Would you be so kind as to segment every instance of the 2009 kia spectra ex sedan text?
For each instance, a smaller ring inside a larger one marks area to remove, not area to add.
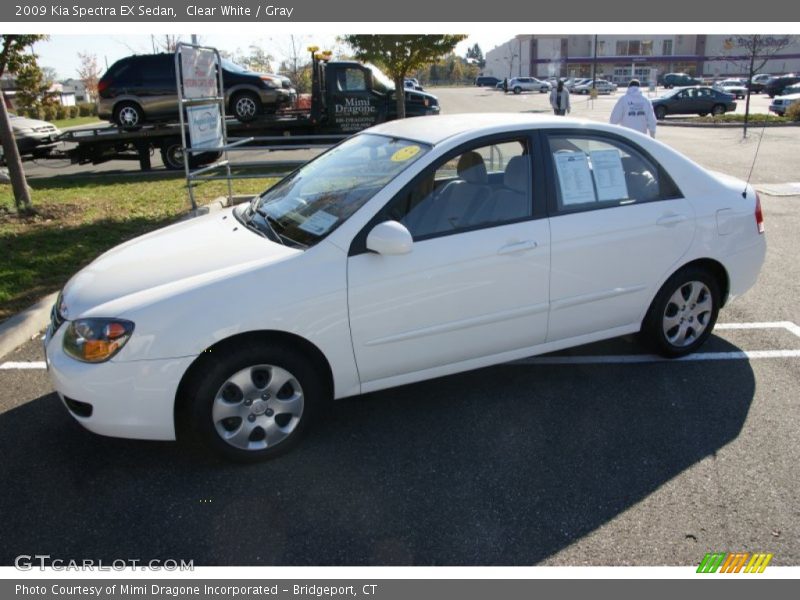
[[[89,430],[106,435],[165,440],[184,436],[199,440],[234,459],[266,458],[291,446],[322,402],[640,331],[658,352],[674,358],[696,350],[710,334],[721,306],[753,285],[766,254],[761,208],[754,190],[741,181],[705,170],[658,141],[620,127],[562,118],[480,114],[408,119],[386,123],[355,135],[296,171],[249,204],[168,227],[125,243],[101,256],[69,281],[55,306],[45,345],[52,382],[72,415]]]

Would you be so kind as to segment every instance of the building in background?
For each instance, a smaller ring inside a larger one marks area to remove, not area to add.
[[[596,70],[598,78],[608,79],[618,84],[625,84],[635,77],[646,83],[671,72],[682,72],[704,78],[723,78],[743,75],[746,71],[746,61],[731,60],[737,54],[727,35],[654,35],[638,37],[627,35],[519,35],[487,52],[483,74],[500,78],[516,76],[551,77],[591,77],[596,49]],[[800,71],[800,48],[796,45],[787,48],[767,63],[762,72],[776,74]]]

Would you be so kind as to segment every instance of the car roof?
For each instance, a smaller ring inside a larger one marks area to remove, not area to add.
[[[519,128],[562,128],[572,126],[590,126],[598,131],[607,131],[619,133],[619,126],[608,125],[585,119],[568,118],[550,115],[518,113],[466,113],[460,114],[416,117],[390,121],[371,128],[365,132],[395,137],[409,139],[432,145],[436,145],[452,137],[468,133],[474,136],[498,133]]]

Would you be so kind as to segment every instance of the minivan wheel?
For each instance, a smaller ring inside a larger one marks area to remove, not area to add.
[[[521,88],[518,86],[517,86],[513,88],[513,93],[516,94],[520,94],[521,92]]]
[[[261,103],[257,96],[250,92],[245,92],[236,95],[233,99],[232,103],[234,116],[241,122],[249,122],[255,120],[261,111]]]
[[[661,288],[653,301],[644,320],[642,330],[647,340],[654,350],[665,357],[674,358],[690,354],[702,345],[711,334],[718,315],[720,304],[719,286],[715,278],[705,270],[697,267],[687,267],[673,274]]]
[[[288,450],[297,442],[322,399],[324,387],[312,364],[300,353],[289,347],[255,344],[245,344],[228,352],[215,353],[215,360],[198,372],[197,379],[188,387],[188,428],[195,441],[227,458],[242,462],[256,462],[273,457]]]
[[[123,102],[118,105],[114,112],[114,122],[123,129],[128,130],[132,130],[140,128],[144,121],[144,115],[140,106],[133,102]]]

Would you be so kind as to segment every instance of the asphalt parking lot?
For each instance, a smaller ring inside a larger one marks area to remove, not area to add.
[[[800,196],[762,196],[768,239],[768,257],[756,288],[721,311],[718,329],[694,361],[650,361],[634,338],[622,338],[549,356],[493,367],[337,402],[293,452],[269,463],[245,467],[219,462],[173,444],[110,439],[89,434],[73,421],[54,394],[42,367],[41,340],[35,339],[0,360],[0,564],[9,565],[19,553],[68,558],[188,558],[204,565],[697,565],[706,552],[771,552],[773,565],[800,565],[800,411],[796,410],[800,378],[800,272],[795,245],[800,224]],[[710,144],[719,131],[664,128],[663,134],[714,157],[722,170],[741,177],[742,148]],[[775,183],[798,176],[796,152],[788,169],[764,170]],[[522,95],[501,101],[544,106],[545,96]],[[472,90],[459,100],[472,105],[493,92]],[[795,148],[800,129],[767,130],[765,136],[793,135]]]

